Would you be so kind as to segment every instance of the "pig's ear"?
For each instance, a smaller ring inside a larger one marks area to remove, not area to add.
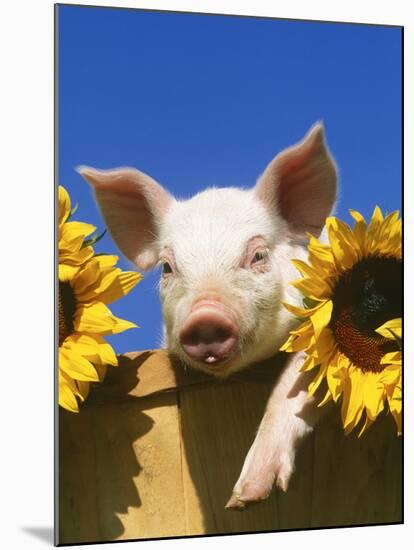
[[[154,266],[158,258],[156,243],[159,226],[171,203],[174,199],[163,187],[150,177],[132,168],[123,168],[111,170],[98,170],[85,166],[81,166],[76,169],[94,188],[95,195],[108,228],[114,240],[122,252],[141,269],[145,270]]]
[[[318,237],[324,225],[326,217],[330,214],[336,199],[337,189],[337,172],[335,164],[325,145],[323,124],[319,122],[313,126],[303,140],[295,145],[284,150],[272,160],[256,184],[255,193],[266,206],[276,210],[288,223],[290,230],[296,233],[302,233],[309,232]]]

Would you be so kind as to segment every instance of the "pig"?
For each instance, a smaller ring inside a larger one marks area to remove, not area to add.
[[[92,185],[99,207],[115,242],[123,254],[142,271],[161,265],[160,293],[164,321],[165,347],[184,364],[221,378],[275,355],[299,321],[283,306],[283,302],[302,306],[302,296],[289,282],[300,277],[290,259],[306,259],[309,234],[319,237],[335,204],[337,193],[337,168],[325,142],[323,122],[317,122],[302,140],[275,156],[252,188],[209,188],[187,200],[178,200],[151,177],[133,168],[99,170],[86,166],[78,167],[79,173]],[[315,398],[307,396],[308,374],[299,372],[305,357],[303,353],[291,354],[273,388],[262,420],[226,507],[242,511],[249,503],[266,499],[274,486],[286,492],[295,467],[295,455],[300,442],[311,432],[320,415]]]

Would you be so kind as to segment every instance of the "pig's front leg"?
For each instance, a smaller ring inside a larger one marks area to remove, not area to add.
[[[298,372],[304,360],[304,354],[298,353],[289,357],[288,362],[273,389],[263,418],[254,441],[246,457],[241,474],[233,490],[233,493],[225,507],[238,510],[244,509],[249,503],[266,499],[273,488],[274,484],[283,491],[287,490],[289,482],[295,468],[295,454],[300,443],[307,435],[311,433],[315,424],[323,413],[321,408],[318,408],[316,398],[308,396],[307,388],[313,374]]]

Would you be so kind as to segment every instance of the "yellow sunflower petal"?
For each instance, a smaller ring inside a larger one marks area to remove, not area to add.
[[[366,373],[365,378],[364,389],[364,393],[363,398],[367,413],[368,417],[372,420],[375,420],[378,415],[384,408],[384,403],[385,393],[382,385],[378,383],[378,373]]]
[[[359,243],[359,247],[362,255],[366,255],[366,231],[367,227],[366,222],[363,216],[358,212],[354,210],[350,210],[350,213],[356,222],[354,226],[354,234],[355,240]]]
[[[388,402],[390,411],[396,423],[397,427],[397,435],[401,435],[402,431],[402,395],[401,386],[397,385],[395,388],[393,393],[391,397],[389,397]]]
[[[374,420],[373,420],[367,415],[366,414],[365,422],[362,427],[359,433],[358,432],[358,437],[361,437],[364,432],[366,431],[369,426],[373,424]]]
[[[90,360],[96,355],[97,345],[96,341],[93,337],[86,334],[79,333],[75,333],[66,338],[66,339],[62,346],[69,353],[74,350],[76,354],[78,354]]]
[[[58,402],[60,406],[72,412],[79,412],[79,408],[78,403],[75,396],[68,386],[63,383],[59,383],[59,397]]]
[[[301,260],[295,259],[290,261],[301,274],[310,277],[317,279],[315,280],[320,280],[323,285],[324,281],[324,276],[323,278],[324,273],[305,262]]]
[[[399,211],[395,211],[386,216],[386,217],[382,223],[380,229],[378,240],[379,241],[385,242],[392,238],[396,233],[399,234],[399,227],[400,223],[398,219],[399,215]]]
[[[124,271],[126,272],[121,272],[118,276],[106,289],[102,291],[99,297],[104,303],[109,304],[128,294],[142,279],[142,275],[139,273],[131,271]]]
[[[334,259],[331,248],[329,245],[319,242],[317,238],[312,235],[309,235],[309,242],[308,249],[313,255],[320,263],[319,265],[325,267],[325,269],[329,270],[335,266]]]
[[[354,219],[357,223],[365,224],[366,227],[366,222],[364,216],[363,218],[362,214],[355,210],[351,209],[349,209],[350,214]]]
[[[83,294],[85,290],[91,286],[95,286],[97,282],[101,275],[100,271],[99,264],[92,259],[92,260],[86,263],[79,271],[73,283],[74,292],[78,301],[83,301]]]
[[[133,323],[115,317],[103,303],[98,302],[90,305],[79,307],[75,315],[74,322],[74,327],[77,332],[84,332],[102,335],[115,334],[137,326]]]
[[[102,364],[102,365],[97,364],[96,367],[99,376],[99,380],[102,382],[106,374],[107,370],[107,366],[106,364]]]
[[[78,412],[79,408],[78,403],[73,390],[73,381],[63,373],[59,370],[58,385],[58,401],[59,405],[68,410],[72,412]]]
[[[309,385],[308,387],[308,391],[309,395],[314,395],[314,394],[320,385],[326,373],[327,367],[327,366],[323,364],[319,366],[319,369],[318,373],[314,379]]]
[[[327,218],[327,228],[330,242],[338,271],[349,269],[359,260],[359,247],[352,231],[348,225],[334,217]]]
[[[98,300],[106,304],[109,304],[128,294],[138,283],[142,279],[142,275],[136,272],[130,271],[122,272],[119,268],[115,271],[105,274],[99,284],[94,287],[89,287],[82,295],[82,301],[87,302],[87,301]]]
[[[73,266],[65,264],[59,264],[58,267],[58,278],[60,282],[69,282],[72,280],[79,269],[79,266]]]
[[[70,213],[71,209],[71,203],[69,195],[65,188],[59,184],[58,193],[59,212],[58,219],[58,224],[61,229],[62,224],[66,221]]]
[[[97,301],[105,303],[110,303],[124,296],[129,293],[142,277],[139,273],[128,271],[123,272],[120,268],[113,267],[118,260],[118,256],[103,255],[96,256],[82,268],[77,275],[74,286],[74,290],[78,301],[84,304]]]
[[[76,381],[77,387],[78,385],[79,396],[82,401],[85,401],[89,393],[90,389],[90,382],[80,381]]]
[[[390,352],[384,355],[381,359],[381,364],[394,365],[399,365],[401,368],[402,360],[402,355],[401,351],[397,351],[395,352]]]
[[[389,364],[379,375],[378,382],[384,385],[385,387],[390,386],[395,386],[398,382],[401,377],[401,362],[397,363],[393,364]]]
[[[119,260],[119,256],[111,254],[96,254],[94,257],[94,261],[98,263],[101,269],[114,267],[118,261]]]
[[[291,330],[291,335],[298,336],[306,334],[310,332],[312,332],[312,325],[310,320],[305,320],[302,324],[295,328]]]
[[[315,343],[315,349],[317,357],[320,362],[325,362],[331,364],[332,357],[337,355],[337,346],[332,332],[329,328],[325,327],[321,332],[318,338]]]
[[[323,406],[327,403],[332,400],[332,395],[329,389],[328,389],[325,395],[325,396],[322,401],[318,404],[318,407],[322,407]]]
[[[321,284],[320,281],[316,281],[309,277],[304,278],[295,280],[290,282],[290,284],[299,290],[304,295],[317,300],[323,299],[330,295],[331,291],[328,281],[325,281],[325,283]]]
[[[301,327],[301,332],[297,331],[289,337],[289,339],[281,346],[280,350],[283,351],[295,352],[305,350],[310,344],[312,340],[313,336],[313,332],[311,328],[311,322],[307,320]]]
[[[328,387],[334,401],[337,402],[339,398],[343,391],[343,377],[341,368],[333,365],[330,365],[327,370],[327,377],[326,375]]]
[[[361,416],[364,408],[363,403],[364,388],[365,378],[363,373],[358,369],[354,368],[350,370],[350,376],[346,379],[343,392],[342,417],[344,429],[349,431],[355,427]]]
[[[296,337],[295,335],[291,334],[285,342],[279,347],[279,351],[291,352],[293,351],[291,347],[292,343],[295,341]]]
[[[388,239],[393,242],[396,241],[394,242],[400,243],[399,244],[398,248],[401,249],[402,233],[402,220],[400,219],[395,219],[395,216],[390,222],[390,230]],[[400,212],[397,212],[397,217],[399,213]]]
[[[368,250],[376,250],[379,239],[378,241],[379,230],[383,221],[383,217],[380,207],[376,206],[373,213],[372,217],[367,230],[366,241],[366,245]]]
[[[59,367],[62,371],[75,380],[88,381],[98,381],[99,379],[96,370],[91,363],[76,350],[76,346],[66,342],[66,340],[59,349]]]
[[[301,372],[306,372],[312,370],[316,365],[315,360],[315,356],[311,355],[309,355],[305,360],[301,368],[300,369]]]
[[[311,317],[311,320],[314,330],[315,339],[319,337],[323,329],[328,325],[330,321],[333,308],[333,304],[331,300],[326,301],[321,307],[316,310]]]
[[[112,347],[100,336],[81,333],[74,333],[66,340],[70,342],[71,350],[74,346],[77,353],[94,363],[103,364],[107,364],[113,366],[118,366],[118,360]]]
[[[99,363],[103,365],[118,366],[118,359],[112,346],[101,337],[99,336],[95,336],[99,357]]]
[[[314,312],[324,305],[325,301],[326,300],[321,300],[315,307],[311,308],[303,308],[299,307],[286,303],[283,302],[282,305],[289,311],[294,315],[300,318],[305,318],[309,317],[314,314]]]
[[[63,225],[61,229],[59,243],[59,248],[72,251],[79,250],[86,236],[94,232],[97,229],[94,225],[83,222],[74,221],[72,222],[68,222]]]
[[[315,246],[309,245],[308,250],[308,262],[314,267],[319,270],[323,273],[325,277],[332,277],[335,273],[336,268],[332,252]]]
[[[89,246],[78,249],[75,247],[73,251],[66,251],[60,248],[59,249],[59,265],[62,264],[73,266],[77,268],[81,267],[81,266],[93,257],[94,252],[92,246]]]
[[[395,339],[394,333],[398,338],[402,337],[402,318],[396,318],[391,320],[390,320],[385,323],[375,330],[376,332],[388,339]]]
[[[346,425],[344,425],[344,430],[346,435],[350,435],[348,434],[351,433],[361,420],[364,409],[363,405],[360,405],[353,419]]]

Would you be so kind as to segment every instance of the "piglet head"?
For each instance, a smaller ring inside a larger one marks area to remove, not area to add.
[[[148,269],[158,264],[161,268],[160,290],[165,326],[165,345],[185,363],[218,376],[224,376],[275,353],[295,321],[282,305],[282,301],[300,300],[288,282],[298,276],[289,260],[307,254],[303,245],[307,231],[319,235],[336,198],[336,168],[325,146],[322,124],[312,128],[302,141],[279,154],[268,166],[254,188],[246,190],[235,188],[211,188],[186,200],[177,200],[149,176],[130,168],[105,171],[82,167],[79,171],[93,186],[106,223],[121,251],[141,269]]]

